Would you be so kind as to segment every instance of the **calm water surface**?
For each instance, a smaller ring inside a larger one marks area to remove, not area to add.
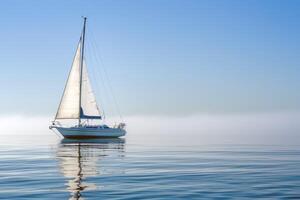
[[[298,145],[258,144],[243,144],[223,142],[208,144],[202,141],[200,137],[187,137],[175,138],[156,136],[147,136],[129,135],[124,139],[112,139],[91,141],[87,140],[76,141],[72,140],[62,140],[53,134],[48,133],[32,136],[1,136],[0,157],[0,199],[136,199],[199,199],[203,198],[224,199],[252,199],[257,198],[276,199],[300,199],[300,149]]]

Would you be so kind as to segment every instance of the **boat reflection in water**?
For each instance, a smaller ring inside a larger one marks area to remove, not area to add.
[[[59,145],[57,153],[57,157],[59,161],[60,169],[61,173],[68,179],[67,188],[71,195],[71,199],[83,199],[81,192],[85,191],[92,190],[98,190],[100,186],[98,186],[94,183],[90,183],[84,179],[86,179],[89,177],[96,177],[102,175],[106,169],[101,169],[101,159],[104,159],[105,155],[105,163],[110,162],[110,157],[113,162],[124,157],[124,153],[125,139],[119,138],[114,138],[106,139],[78,140],[67,139],[63,139]]]

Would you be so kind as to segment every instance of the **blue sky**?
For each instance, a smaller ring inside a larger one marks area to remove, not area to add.
[[[99,72],[104,74],[103,67],[107,71],[114,94],[124,115],[187,115],[203,113],[232,113],[300,111],[300,19],[300,1],[191,1],[143,0],[119,1],[0,1],[1,10],[0,19],[2,44],[0,49],[1,61],[0,79],[2,94],[0,108],[3,114],[54,115],[58,105],[72,60],[82,26],[81,15],[86,15],[88,19],[87,42],[87,56],[90,72]],[[107,91],[108,86],[103,85],[97,73],[92,73],[92,81],[100,83],[95,92],[102,105],[113,115],[113,101]],[[96,44],[103,62],[97,63],[93,56],[93,45]]]

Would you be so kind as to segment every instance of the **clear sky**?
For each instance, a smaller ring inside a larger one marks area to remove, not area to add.
[[[87,58],[90,71],[101,72],[105,67],[120,108],[124,115],[186,115],[204,113],[234,113],[292,111],[300,111],[300,1],[263,0],[233,1],[166,0],[74,1],[22,1],[9,0],[0,2],[1,67],[0,80],[2,93],[0,106],[1,114],[55,115],[72,60],[82,26],[81,15],[86,15],[88,19],[87,42]],[[111,106],[112,101],[96,73],[92,73],[92,81],[99,82],[99,87],[96,91],[98,97],[107,109]],[[92,59],[93,42],[96,44],[103,62],[97,65],[96,59]]]

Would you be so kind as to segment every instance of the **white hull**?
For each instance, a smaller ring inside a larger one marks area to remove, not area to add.
[[[86,138],[105,138],[120,137],[125,135],[126,133],[127,132],[123,129],[119,128],[97,128],[77,127],[72,127],[68,128],[64,127],[52,127],[58,130],[65,138],[77,138],[81,139]]]

